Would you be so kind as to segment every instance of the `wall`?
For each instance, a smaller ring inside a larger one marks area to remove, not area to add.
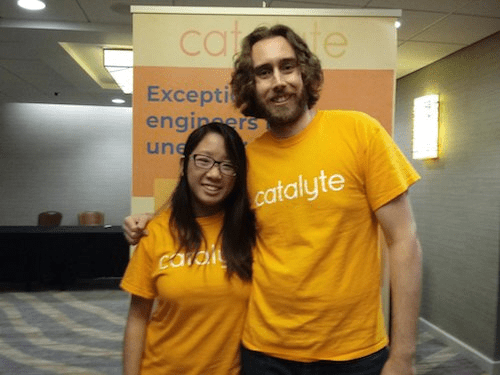
[[[423,292],[421,317],[444,332],[483,360],[496,367],[500,366],[499,333],[499,306],[500,155],[500,32],[486,39],[416,72],[398,80],[394,138],[407,155],[411,156],[412,110],[414,98],[433,93],[440,95],[440,130],[441,146],[440,159],[433,161],[414,161],[415,166],[423,178],[410,192],[424,256]]]
[[[132,112],[130,108],[101,107],[11,103],[0,106],[0,225],[36,225],[38,213],[48,210],[57,210],[63,213],[62,225],[77,225],[77,213],[86,210],[99,210],[104,212],[106,224],[121,225],[123,218],[130,213],[131,156],[131,142]]]

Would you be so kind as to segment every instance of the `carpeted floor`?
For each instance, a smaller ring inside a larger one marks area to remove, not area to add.
[[[129,298],[127,294],[116,288],[117,280],[94,284],[81,284],[66,291],[40,290],[27,293],[13,289],[0,293],[0,374],[5,375],[92,374],[120,375],[122,371],[121,364],[121,355],[123,331],[128,308]],[[417,375],[488,375],[477,366],[436,339],[428,331],[420,330],[417,351]]]

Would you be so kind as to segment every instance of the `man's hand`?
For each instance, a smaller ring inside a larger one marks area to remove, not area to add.
[[[136,245],[139,241],[142,236],[146,236],[148,233],[145,229],[148,222],[153,218],[152,214],[145,213],[141,214],[131,215],[125,218],[123,225],[124,234],[127,241],[130,245]]]
[[[411,359],[406,360],[401,358],[393,357],[392,358],[390,354],[389,357],[384,366],[382,370],[381,375],[415,375],[416,371]]]

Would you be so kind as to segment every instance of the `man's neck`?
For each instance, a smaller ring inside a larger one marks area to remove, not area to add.
[[[277,138],[288,138],[293,136],[299,133],[307,127],[311,122],[316,114],[316,109],[306,109],[300,118],[296,121],[292,123],[288,124],[282,124],[277,126],[273,126],[273,124],[270,124],[270,132]]]

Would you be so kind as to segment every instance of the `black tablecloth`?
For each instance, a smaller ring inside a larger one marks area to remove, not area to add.
[[[0,226],[0,281],[9,281],[26,283],[26,289],[30,288],[32,283],[37,282],[48,284],[58,284],[64,287],[79,278],[118,277],[122,276],[129,259],[129,247],[123,236],[121,227],[117,226],[106,227],[64,226],[52,227],[30,226]]]

